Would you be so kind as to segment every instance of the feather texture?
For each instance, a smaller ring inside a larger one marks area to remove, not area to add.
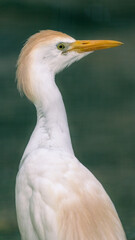
[[[98,181],[76,158],[71,155],[53,151],[51,154],[50,151],[40,149],[40,151],[36,150],[28,157],[19,172],[17,182],[18,182],[17,189],[18,191],[21,182],[22,189],[19,194],[19,204],[26,207],[29,202],[29,207],[21,210],[18,210],[21,217],[22,225],[20,226],[23,237],[25,230],[29,236],[25,239],[48,240],[93,240],[122,240],[126,239],[119,219],[113,204],[106,193],[102,186]],[[35,232],[35,238],[33,238],[33,232]],[[24,183],[24,175],[26,180]],[[23,195],[23,202],[22,203],[22,197]]]
[[[32,59],[31,60],[31,55],[33,51],[34,50],[42,46],[42,45],[46,45],[55,39],[57,39],[59,43],[60,40],[61,42],[61,38],[63,39],[67,39],[67,38],[72,40],[74,38],[72,38],[66,34],[60,32],[49,30],[43,30],[33,35],[28,39],[21,52],[17,63],[17,70],[16,74],[18,90],[22,93],[23,91],[28,98],[28,99],[33,102],[34,100],[33,87],[30,78],[31,63]]]
[[[69,132],[66,114],[62,98],[60,93],[55,83],[55,74],[68,65],[86,55],[71,51],[64,55],[57,47],[57,43],[62,42],[71,43],[75,40],[67,35],[58,32],[47,30],[36,34],[29,39],[21,52],[18,62],[17,79],[18,77],[18,88],[23,91],[30,100],[35,104],[37,111],[37,124],[22,157],[19,170],[16,181],[16,206],[18,223],[22,240],[126,240],[126,237],[114,206],[103,187],[90,171],[83,166],[76,158],[73,151]]]

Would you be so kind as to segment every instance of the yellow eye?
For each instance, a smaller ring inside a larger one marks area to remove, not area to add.
[[[62,51],[64,48],[65,50],[66,45],[65,47],[64,43],[59,43],[57,46],[58,49]]]

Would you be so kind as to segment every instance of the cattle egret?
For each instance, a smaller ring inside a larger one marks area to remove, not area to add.
[[[16,204],[18,224],[22,240],[125,240],[126,238],[124,231],[114,206],[106,192],[100,183],[90,171],[81,164],[75,156],[72,147],[67,120],[66,114],[62,97],[55,83],[55,74],[61,71],[61,70],[95,50],[108,48],[117,46],[122,44],[121,42],[108,40],[93,40],[77,41],[73,38],[63,33],[50,30],[44,30],[30,37],[23,48],[19,57],[17,70],[18,90],[24,92],[28,99],[34,103],[37,111],[37,123],[27,146],[21,160],[16,182]]]

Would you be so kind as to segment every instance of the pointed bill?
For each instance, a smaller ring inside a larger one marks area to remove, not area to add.
[[[108,40],[78,40],[70,44],[70,46],[68,50],[69,51],[75,51],[79,53],[87,52],[103,49],[110,48],[122,45],[123,43],[118,41]]]

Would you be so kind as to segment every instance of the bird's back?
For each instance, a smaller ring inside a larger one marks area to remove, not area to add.
[[[17,180],[16,197],[18,211],[18,220],[20,229],[22,236],[22,240],[83,240],[124,240],[126,239],[119,219],[115,209],[111,201],[102,186],[89,170],[86,169],[74,156],[60,152],[59,152],[40,149],[35,151],[26,158],[18,174]],[[21,182],[23,188],[19,188]]]

